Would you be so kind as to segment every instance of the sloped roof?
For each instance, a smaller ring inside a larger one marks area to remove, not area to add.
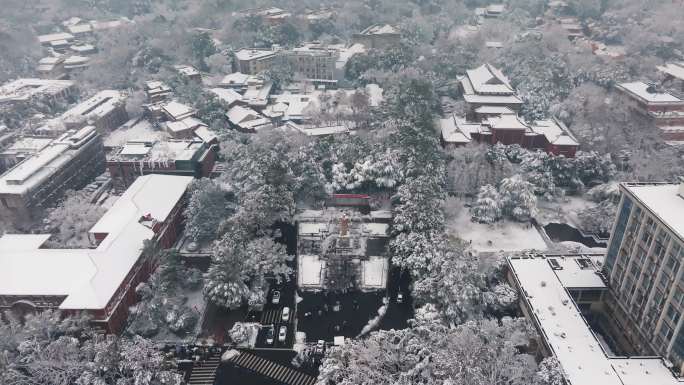
[[[189,177],[151,174],[139,177],[106,214],[91,228],[90,233],[104,233],[108,234],[96,249],[40,249],[43,239],[35,235],[13,235],[0,237],[0,295],[63,295],[67,296],[59,309],[104,309],[141,255],[145,241],[155,236],[151,229],[139,220],[149,213],[154,220],[165,221],[177,203],[182,197],[193,178]]]
[[[506,94],[511,95],[515,92],[509,81],[500,70],[488,64],[484,64],[476,69],[466,71],[467,77],[475,93],[482,94]]]

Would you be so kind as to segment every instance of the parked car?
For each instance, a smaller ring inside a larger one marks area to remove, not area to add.
[[[285,341],[287,334],[287,327],[285,326],[281,326],[279,330],[278,341],[281,342],[285,342]]]
[[[272,299],[272,303],[275,304],[279,304],[281,293],[280,295],[280,291],[274,291],[273,294]]]
[[[271,345],[274,343],[274,327],[275,326],[271,325],[267,328],[266,335],[266,344]]]
[[[397,296],[397,303],[403,303],[404,298],[403,293],[399,293]]]
[[[285,322],[289,321],[290,315],[290,308],[288,307],[284,307],[282,311],[282,321],[286,321]]]
[[[325,341],[323,340],[318,340],[317,343],[315,350],[315,353],[319,355],[323,355],[325,351]]]

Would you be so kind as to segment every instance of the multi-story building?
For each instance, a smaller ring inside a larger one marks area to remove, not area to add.
[[[1,173],[26,159],[27,158],[41,151],[52,143],[55,138],[40,136],[18,136],[8,134],[3,136],[0,131],[0,173]]]
[[[216,151],[211,144],[198,139],[189,140],[137,141],[130,141],[121,147],[112,148],[107,155],[106,165],[114,184],[118,189],[122,189],[132,184],[139,175],[160,174],[200,177],[209,177],[214,164]]]
[[[71,189],[78,189],[86,185],[94,178],[104,172],[105,159],[102,141],[100,136],[94,127],[87,126],[77,131],[72,130],[65,133],[37,152],[27,157],[0,176],[0,215],[6,215],[18,221],[24,222],[32,219],[35,211],[49,206],[62,196],[65,191]]]
[[[324,45],[316,43],[309,43],[300,47],[294,48],[284,53],[284,59],[287,60],[294,70],[295,74],[300,76],[316,84],[334,85],[337,83],[336,76],[336,63],[341,55],[337,49],[329,48]]]
[[[243,48],[235,53],[236,63],[238,71],[244,74],[255,75],[271,68],[277,57],[277,52],[272,50]]]
[[[684,91],[684,61],[681,62],[669,63],[662,66],[657,66],[657,69],[665,75],[665,81],[680,81],[681,91]]]
[[[65,58],[61,56],[48,56],[40,60],[38,64],[37,71],[43,79],[61,79],[65,78],[67,74],[65,68]]]
[[[616,87],[624,96],[630,108],[636,112],[650,119],[661,131],[665,140],[670,141],[684,141],[684,97],[676,92],[672,91],[667,91],[656,85],[642,82],[620,83]]]
[[[370,211],[368,204],[369,196],[352,194],[336,194],[329,199],[324,210],[307,210],[297,215],[298,227],[298,270],[297,285],[302,290],[315,290],[344,291],[352,288],[369,291],[386,289],[389,270],[389,258],[387,254],[387,246],[389,238],[389,229],[392,216],[388,211]]]
[[[682,315],[684,311],[684,270],[681,266],[684,255],[684,182],[679,184],[625,183],[620,185],[621,197],[606,256],[604,269],[614,298],[608,304],[620,324],[626,331],[627,336],[638,350],[655,353],[668,358],[679,368],[684,361],[684,323]]]
[[[361,32],[353,35],[353,42],[362,44],[369,49],[386,49],[398,45],[400,41],[401,37],[399,30],[392,26],[387,24],[384,25],[379,24],[373,25],[365,29]]]
[[[14,80],[0,87],[0,108],[4,105],[12,105],[23,104],[28,105],[40,103],[51,105],[68,102],[71,97],[75,95],[76,91],[76,87],[74,81],[28,78]]]
[[[0,310],[29,311],[49,309],[58,309],[67,315],[84,312],[91,316],[92,324],[114,334],[122,330],[128,315],[128,310],[136,301],[135,287],[147,279],[158,263],[148,245],[167,249],[173,245],[182,227],[182,211],[184,207],[186,191],[192,177],[160,175],[140,176],[91,229],[88,234],[94,248],[74,249],[50,249],[42,247],[51,234],[15,234],[0,236]]]
[[[509,80],[503,74],[500,70],[488,64],[484,64],[478,68],[466,71],[466,75],[459,78],[462,93],[465,101],[468,107],[468,111],[466,116],[470,119],[474,119],[478,108],[485,106],[506,107],[514,111],[518,111],[523,103],[521,99],[517,96],[516,91],[511,85]]]
[[[600,255],[527,255],[507,257],[507,278],[511,285],[518,290],[521,312],[537,330],[538,356],[557,358],[565,384],[584,385],[672,385],[681,384],[681,379],[673,374],[668,363],[660,356],[644,354],[625,354],[613,351],[606,330],[595,330],[585,316],[595,312],[601,312],[610,293],[603,276],[600,272],[604,257]]]
[[[96,127],[99,133],[105,134],[116,129],[128,120],[128,114],[125,107],[126,94],[120,91],[112,90],[103,90],[87,100],[80,103],[66,112],[62,115],[64,123],[67,129],[78,128],[88,125]]]
[[[192,66],[188,65],[174,65],[174,69],[177,71],[179,75],[189,80],[197,82],[201,82],[202,78],[201,79],[201,74],[197,69]]]

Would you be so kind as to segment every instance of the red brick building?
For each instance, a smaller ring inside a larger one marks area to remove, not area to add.
[[[684,141],[684,97],[677,92],[664,90],[656,85],[642,82],[620,83],[616,87],[624,96],[631,109],[642,115],[649,117],[662,132],[663,139],[667,141]]]
[[[480,143],[494,144],[501,143],[505,145],[517,144],[524,148],[535,150],[540,149],[556,155],[563,155],[567,157],[574,157],[579,145],[572,133],[558,120],[541,120],[530,124],[523,122],[516,114],[503,114],[484,119],[481,123],[469,122],[464,118],[455,116],[440,120],[441,136],[441,142],[444,147],[456,147],[465,145],[473,141]]]
[[[147,251],[150,245],[156,248],[167,248],[173,245],[182,227],[181,213],[184,205],[186,191],[193,178],[185,176],[147,175],[138,178],[89,232],[89,236],[95,247],[87,249],[47,249],[41,247],[50,235],[21,234],[0,236],[0,309],[39,310],[52,308],[61,310],[67,314],[86,312],[92,316],[94,324],[109,332],[116,333],[123,329],[128,315],[128,309],[136,300],[135,288],[141,282],[146,281],[158,263]]]

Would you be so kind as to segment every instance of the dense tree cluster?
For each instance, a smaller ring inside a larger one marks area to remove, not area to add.
[[[55,207],[49,210],[46,218],[44,219],[45,229],[52,234],[48,242],[47,246],[57,248],[87,248],[92,246],[91,241],[88,237],[88,232],[93,225],[101,218],[106,211],[105,207],[92,202],[92,196],[84,191],[68,191],[65,195],[64,199]]]
[[[401,330],[378,331],[371,334],[367,339],[348,341],[344,346],[332,349],[323,362],[318,379],[317,385],[388,384],[431,384],[440,383],[458,385],[510,384],[515,385],[547,385],[563,383],[561,373],[552,362],[544,362],[538,368],[532,355],[523,353],[533,332],[524,319],[504,318],[500,321],[491,320],[471,321],[452,328],[441,322],[434,308],[427,306],[418,310],[411,327]]]
[[[136,288],[136,292],[140,298],[140,302],[131,308],[131,313],[128,320],[127,333],[131,335],[137,335],[149,338],[162,334],[166,336],[165,331],[169,331],[174,335],[182,337],[190,335],[200,316],[199,309],[194,309],[187,303],[188,299],[186,293],[199,290],[202,284],[202,274],[197,268],[187,268],[183,263],[182,258],[176,250],[165,250],[159,254],[160,265],[151,277],[147,283],[142,283]]]
[[[156,385],[181,384],[182,378],[164,362],[163,355],[152,342],[141,337],[121,338],[114,335],[102,335],[89,327],[87,317],[64,317],[58,312],[48,310],[37,314],[27,314],[23,324],[16,316],[9,312],[4,313],[0,321],[0,383],[8,385],[21,385],[25,384],[40,385],[98,384],[115,385]]]

